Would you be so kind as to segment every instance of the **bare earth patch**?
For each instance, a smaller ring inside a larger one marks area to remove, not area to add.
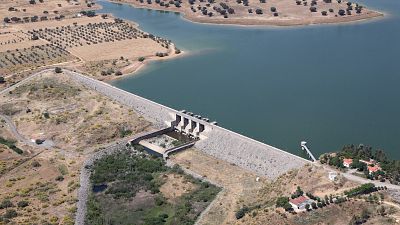
[[[192,183],[185,181],[185,179],[182,175],[176,174],[168,174],[163,177],[165,182],[160,188],[160,190],[164,197],[165,197],[169,200],[167,201],[173,202],[184,194],[188,193],[195,189],[195,185]]]

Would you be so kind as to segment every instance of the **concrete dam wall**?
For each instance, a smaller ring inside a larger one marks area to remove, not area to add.
[[[298,168],[302,166],[310,161],[268,145],[223,128],[198,119],[193,117],[191,120],[200,123],[205,124],[206,128],[203,137],[195,145],[196,148],[212,156],[229,162],[267,177],[273,179],[286,172],[291,169]],[[117,88],[108,84],[77,73],[65,70],[66,73],[82,84],[99,92],[120,103],[130,107],[146,119],[153,123],[154,127],[161,128],[177,124],[176,117],[191,117],[181,112]]]

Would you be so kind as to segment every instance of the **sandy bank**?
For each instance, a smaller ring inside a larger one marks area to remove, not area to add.
[[[347,4],[343,2],[339,4],[338,2],[328,4],[320,0],[316,0],[317,4],[317,12],[310,12],[310,5],[298,7],[295,1],[283,0],[284,1],[273,0],[262,5],[253,1],[249,1],[251,6],[236,5],[236,1],[229,0],[225,2],[236,12],[233,14],[228,14],[228,19],[220,15],[213,7],[221,8],[219,1],[208,6],[202,2],[196,2],[193,6],[184,1],[179,9],[173,5],[166,8],[154,3],[150,4],[141,2],[136,0],[110,0],[110,2],[126,4],[139,8],[176,12],[181,13],[184,19],[197,23],[248,26],[297,26],[321,24],[330,24],[345,23],[369,20],[375,18],[379,18],[385,15],[381,12],[370,10],[363,7],[361,13],[358,13],[354,10],[355,4],[352,5],[351,15],[346,15],[342,16],[338,15],[338,10],[346,10]],[[208,13],[213,13],[211,17],[208,15],[199,14],[198,6],[203,8],[206,7]],[[274,15],[270,8],[276,8],[278,16]],[[263,14],[257,15],[255,12],[256,9],[261,9]],[[323,16],[321,11],[326,11],[327,15]],[[195,13],[190,7],[194,7]],[[247,12],[251,9],[252,13]],[[302,2],[308,2],[305,0]]]

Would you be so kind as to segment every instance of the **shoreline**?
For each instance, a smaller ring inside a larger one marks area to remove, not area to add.
[[[356,15],[341,17],[328,18],[323,18],[320,22],[316,21],[300,19],[296,20],[271,20],[249,19],[243,20],[243,18],[227,19],[210,19],[206,17],[197,18],[199,17],[188,16],[185,12],[170,8],[165,8],[161,9],[145,5],[136,4],[135,2],[128,2],[124,0],[120,1],[116,0],[107,0],[107,2],[118,4],[123,4],[131,6],[138,9],[145,9],[159,11],[178,13],[180,14],[181,18],[192,23],[198,24],[213,25],[233,26],[238,27],[248,27],[255,28],[253,27],[274,28],[292,28],[317,25],[332,25],[351,24],[360,22],[375,21],[379,19],[385,18],[388,14],[380,11],[368,9],[368,14]]]

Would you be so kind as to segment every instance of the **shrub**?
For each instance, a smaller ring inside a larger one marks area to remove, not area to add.
[[[327,16],[327,11],[323,11],[320,13],[324,16]]]
[[[145,57],[139,57],[138,61],[141,62],[143,62],[145,59]]]
[[[24,208],[28,206],[29,206],[29,202],[27,201],[19,201],[17,204],[18,207],[20,208]]]
[[[244,217],[247,212],[249,212],[249,208],[246,206],[243,207],[236,212],[235,215],[236,219],[240,219]]]
[[[56,67],[55,69],[55,73],[61,73],[62,71],[63,70],[59,67]]]
[[[310,11],[313,12],[317,12],[317,11],[316,7],[312,6],[311,8],[310,6]]]
[[[5,83],[5,78],[2,76],[0,76],[0,83]]]
[[[13,209],[8,209],[4,215],[3,216],[4,218],[9,219],[14,218],[18,216],[17,212]]]
[[[34,167],[39,167],[42,165],[37,161],[36,160],[34,161],[30,164]]]
[[[118,71],[114,74],[117,76],[121,76],[122,74],[122,72],[120,71]]]
[[[2,209],[9,208],[14,206],[10,200],[8,199],[3,200],[0,204],[0,209]]]
[[[61,175],[58,176],[54,179],[57,181],[63,181],[64,179],[65,178]]]

